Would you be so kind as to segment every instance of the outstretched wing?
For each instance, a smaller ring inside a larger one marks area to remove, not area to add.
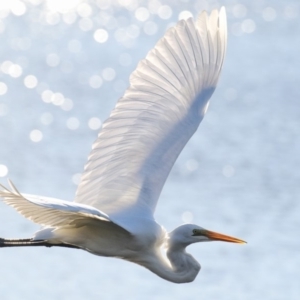
[[[130,77],[130,85],[125,94],[117,103],[109,118],[105,122],[101,131],[93,146],[76,194],[75,202],[84,203],[99,209],[115,219],[121,216],[140,213],[144,217],[152,217],[157,201],[167,177],[176,159],[187,142],[196,130],[204,116],[208,106],[208,101],[215,89],[220,73],[226,49],[227,31],[225,8],[221,8],[220,12],[214,10],[209,17],[206,12],[202,12],[195,23],[190,19],[181,21],[174,27],[168,30],[164,36],[140,63]]]
[[[51,198],[43,197],[32,195],[21,194],[9,180],[11,190],[10,190],[0,184],[0,196],[5,203],[13,207],[21,214],[28,219],[38,224],[48,227],[79,227],[93,224],[103,222],[110,223],[111,221],[109,217],[104,213],[93,207],[89,207],[88,205],[74,203],[67,201]]]

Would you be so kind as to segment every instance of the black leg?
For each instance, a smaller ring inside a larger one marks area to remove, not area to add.
[[[6,239],[0,238],[0,248],[3,247],[17,247],[32,246],[36,246],[57,247],[64,247],[71,248],[80,249],[82,248],[73,245],[61,243],[59,244],[52,244],[48,242],[45,240],[33,240],[29,238],[27,239]]]

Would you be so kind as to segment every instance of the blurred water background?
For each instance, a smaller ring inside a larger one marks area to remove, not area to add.
[[[188,299],[216,299],[220,300],[249,299],[300,299],[300,245],[299,238],[300,216],[300,154],[300,94],[299,90],[300,78],[299,58],[300,48],[300,4],[298,0],[275,1],[267,0],[240,1],[236,0],[215,1],[193,0],[112,0],[84,1],[0,0],[0,182],[6,185],[6,178],[12,179],[20,191],[71,200],[93,141],[103,122],[127,86],[130,73],[168,28],[180,18],[195,16],[203,9],[210,10],[225,5],[228,16],[228,50],[222,75],[206,116],[198,131],[184,150],[173,169],[161,196],[156,215],[157,220],[169,230],[184,222],[193,222],[206,228],[236,236],[248,241],[248,245],[237,245],[217,242],[193,245],[188,249],[201,263],[202,269],[194,283],[178,285],[165,281],[139,266],[116,259],[101,258],[78,250],[35,248],[1,249],[0,254],[0,283],[1,299]],[[17,214],[12,208],[0,203],[0,237],[30,237],[39,227]]]

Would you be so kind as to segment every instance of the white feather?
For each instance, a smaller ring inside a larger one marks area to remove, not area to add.
[[[94,208],[87,205],[74,203],[68,201],[32,195],[20,194],[10,180],[9,182],[11,190],[8,189],[1,185],[2,189],[0,192],[0,197],[2,197],[4,202],[13,207],[22,215],[32,221],[41,225],[51,227],[57,227],[68,226],[79,227],[96,221],[99,222],[110,222],[109,217],[104,213]]]
[[[208,105],[208,101],[216,86],[224,58],[226,46],[226,17],[225,10],[221,9],[220,13],[216,10],[208,17],[206,12],[202,13],[195,23],[190,19],[178,23],[175,27],[168,30],[164,36],[140,63],[130,77],[130,85],[111,113],[110,117],[106,120],[100,133],[93,146],[76,194],[75,202],[84,203],[102,210],[117,222],[126,214],[138,215],[140,212],[145,217],[152,218],[158,198],[168,175],[176,159],[187,142],[198,127],[205,114]]]

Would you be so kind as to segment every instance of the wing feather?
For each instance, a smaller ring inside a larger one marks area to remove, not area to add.
[[[93,207],[82,204],[77,204],[62,200],[31,195],[21,195],[14,185],[9,181],[11,190],[10,190],[0,184],[0,196],[5,203],[13,207],[21,214],[28,219],[34,222],[47,227],[74,226],[78,225],[79,220],[81,225],[86,225],[94,221],[101,222],[110,222],[109,216]],[[85,222],[81,222],[84,218]]]
[[[195,23],[190,19],[180,21],[175,27],[168,30],[164,36],[140,63],[130,77],[130,85],[123,96],[117,103],[109,118],[104,123],[102,129],[94,143],[77,191],[75,201],[87,204],[107,213],[112,219],[132,214],[137,215],[139,211],[144,217],[152,217],[159,196],[165,181],[176,159],[187,142],[198,127],[207,109],[208,101],[216,86],[222,66],[226,49],[226,41],[227,37],[225,8],[221,8],[220,12],[214,10],[209,17],[206,12],[201,13]]]

